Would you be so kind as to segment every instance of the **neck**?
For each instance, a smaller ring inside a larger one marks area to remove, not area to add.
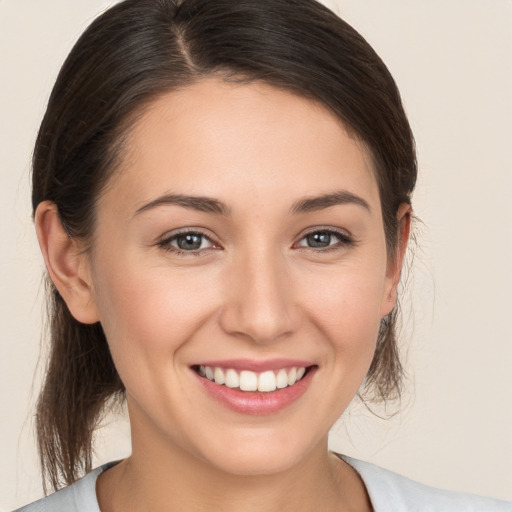
[[[255,511],[277,512],[292,511],[296,512],[316,510],[329,511],[370,510],[368,498],[363,483],[353,469],[335,456],[328,454],[326,437],[300,460],[283,470],[269,474],[245,475],[228,473],[190,453],[164,436],[157,443],[154,436],[145,436],[132,427],[132,456],[99,476],[97,487],[98,499],[102,512],[154,512],[199,512],[219,509],[224,512]]]

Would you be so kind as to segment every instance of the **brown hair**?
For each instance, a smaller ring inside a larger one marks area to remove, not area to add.
[[[69,236],[89,240],[94,229],[95,201],[116,168],[123,146],[123,137],[145,105],[160,95],[214,74],[228,81],[260,81],[321,102],[335,113],[370,149],[376,170],[389,255],[395,254],[398,230],[396,216],[399,205],[410,200],[417,172],[414,142],[397,88],[387,68],[366,41],[346,23],[315,0],[124,0],[98,17],[80,38],[64,63],[52,92],[36,142],[33,160],[33,210],[43,200],[56,203],[61,221]],[[76,479],[91,468],[92,436],[102,411],[110,400],[124,398],[124,387],[115,369],[101,325],[85,325],[75,320],[53,284],[48,282],[48,304],[51,344],[45,382],[38,401],[36,418],[39,450],[44,478],[55,489]],[[400,394],[402,372],[395,341],[396,308],[382,323],[375,355],[365,382],[365,388],[375,400],[384,400]]]

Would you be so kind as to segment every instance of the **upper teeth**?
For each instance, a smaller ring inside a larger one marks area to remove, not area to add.
[[[201,366],[199,368],[199,374],[220,385],[225,385],[231,388],[239,388],[243,391],[252,391],[269,392],[284,388],[293,385],[305,375],[306,367],[294,367],[286,369],[281,369],[275,372],[271,370],[258,373],[247,370],[243,370],[239,372],[233,369],[225,369],[218,367]]]

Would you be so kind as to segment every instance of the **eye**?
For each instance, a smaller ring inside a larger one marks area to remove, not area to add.
[[[326,249],[330,250],[345,247],[353,243],[353,241],[347,234],[333,230],[322,229],[315,231],[309,233],[300,240],[298,244],[299,247],[305,247],[315,249]]]
[[[177,253],[182,255],[186,253],[198,255],[201,250],[216,247],[209,237],[200,232],[194,231],[187,231],[175,234],[159,242],[157,245],[168,251]]]

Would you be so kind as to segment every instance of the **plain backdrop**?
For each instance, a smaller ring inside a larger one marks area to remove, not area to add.
[[[420,178],[414,200],[415,211],[424,223],[417,225],[417,248],[404,301],[405,316],[403,352],[408,373],[407,388],[399,413],[389,419],[380,419],[356,402],[333,430],[331,446],[347,454],[369,460],[430,485],[512,499],[512,138],[512,0],[325,0],[327,4],[363,34],[385,61],[399,85],[418,144]],[[58,69],[76,39],[95,16],[113,2],[105,0],[0,0],[0,319],[1,323],[0,392],[1,421],[0,446],[0,511],[6,511],[42,496],[32,425],[33,407],[41,377],[35,372],[40,352],[42,315],[42,265],[30,216],[29,168],[34,138]],[[129,435],[125,419],[111,419],[99,434],[96,465],[129,454]]]

